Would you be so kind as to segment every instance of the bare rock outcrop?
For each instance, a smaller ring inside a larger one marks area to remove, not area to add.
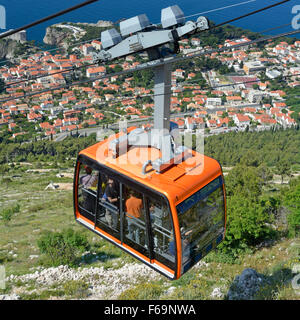
[[[46,44],[55,46],[58,45],[62,45],[65,39],[66,39],[72,35],[70,32],[63,30],[54,26],[51,26],[46,29],[46,33],[44,38],[43,41]]]
[[[6,59],[12,58],[14,57],[14,53],[16,49],[18,44],[17,41],[3,39],[3,40],[0,41],[0,59],[1,59],[7,58]]]
[[[243,270],[242,274],[237,276],[234,280],[227,294],[228,300],[253,300],[255,295],[260,289],[266,280],[264,275],[260,274],[255,270],[250,268],[246,268],[248,269]]]

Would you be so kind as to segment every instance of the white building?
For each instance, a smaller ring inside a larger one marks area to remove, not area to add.
[[[235,114],[233,118],[233,119],[235,123],[238,127],[245,127],[250,125],[250,118],[248,116],[241,114]]]
[[[220,98],[207,98],[206,105],[206,107],[218,107],[222,105],[222,99]]]
[[[274,79],[278,77],[282,74],[280,71],[273,69],[275,70],[267,70],[266,72],[266,76],[271,79]]]
[[[265,95],[266,97],[266,93],[262,92],[258,90],[250,90],[248,96],[248,100],[252,103],[260,103],[262,100]]]

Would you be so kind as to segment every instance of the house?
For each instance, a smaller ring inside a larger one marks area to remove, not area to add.
[[[72,118],[64,118],[62,121],[63,125],[66,126],[74,125],[79,123],[79,119],[76,117]]]
[[[173,121],[174,123],[178,125],[178,129],[184,129],[185,123],[186,122],[182,119],[177,119],[179,118],[175,119],[175,121]]]
[[[222,105],[222,99],[220,98],[207,98],[206,103],[206,107],[217,107]]]
[[[94,126],[98,123],[94,120],[92,119],[88,120],[87,120],[82,124],[86,124],[85,123],[89,126]]]
[[[174,75],[179,78],[184,78],[185,71],[181,69],[176,69],[175,72],[173,72]]]
[[[38,113],[39,114],[33,113],[35,112],[31,112],[27,114],[27,120],[30,122],[37,122],[41,120],[42,119],[42,115]]]
[[[224,118],[218,118],[217,123],[218,127],[228,127],[229,125],[230,120],[231,122],[230,118],[226,117]]]
[[[63,123],[61,119],[56,119],[54,122],[54,128],[56,129],[60,129],[63,125]]]
[[[229,47],[237,45],[246,44],[248,42],[250,42],[250,40],[244,36],[242,38],[233,40],[225,40],[225,44],[224,45],[225,47]],[[246,45],[242,46],[240,50],[244,50],[244,51],[248,50],[249,46],[250,45]]]
[[[188,78],[189,80],[195,78],[196,76],[196,74],[192,72],[188,74]]]
[[[201,42],[200,39],[196,38],[192,38],[191,41],[192,46],[199,46]]]
[[[53,107],[53,102],[51,101],[43,101],[45,102],[41,103],[41,105],[40,105],[42,109],[47,109]]]
[[[185,125],[186,129],[191,130],[197,129],[196,128],[196,124],[193,118],[192,117],[189,117],[185,118]]]
[[[248,116],[241,114],[235,114],[233,118],[233,120],[238,127],[245,127],[250,125],[250,118]]]
[[[210,128],[216,128],[217,126],[217,121],[215,120],[207,120],[206,123],[207,127]]]
[[[15,128],[16,130],[17,124],[12,122],[13,123],[9,123],[8,128],[9,131],[13,131]]]
[[[282,102],[274,102],[273,105],[275,108],[286,108],[287,107],[286,103]]]
[[[56,134],[56,131],[53,129],[49,129],[51,130],[47,130],[45,133],[46,136],[51,136],[52,134],[52,136]]]
[[[261,125],[268,126],[276,125],[277,123],[277,121],[276,120],[269,117],[262,117],[262,118],[257,121],[259,121]]]
[[[88,78],[94,77],[101,76],[105,75],[106,71],[106,68],[102,66],[98,66],[100,67],[91,68],[87,69],[87,73],[86,74]]]
[[[67,131],[71,132],[72,131],[76,130],[79,128],[75,125],[68,125],[70,126],[66,126]]]
[[[93,40],[91,43],[92,45],[95,49],[100,51],[101,49],[102,51],[102,43],[101,42],[97,40]]]
[[[231,104],[229,105],[237,105],[241,103],[242,101],[242,97],[238,96],[227,96],[226,99],[227,102]]]
[[[53,83],[61,85],[65,85],[66,83],[65,79],[62,74],[53,74],[51,77],[51,78],[53,82]]]
[[[50,110],[51,115],[54,116],[58,115],[59,113],[63,111],[63,108],[61,107],[52,107]]]
[[[248,96],[248,100],[252,103],[257,103],[261,102],[263,98],[266,94],[265,93],[258,90],[250,90]]]
[[[267,89],[267,83],[259,82],[258,85],[259,85],[259,89],[263,91]]]
[[[49,130],[53,128],[53,126],[51,126],[49,122],[42,122],[44,123],[40,123],[39,126],[42,130]]]
[[[203,118],[195,118],[193,119],[195,124],[196,124],[196,127],[200,129],[204,129],[205,128],[205,124]]]
[[[94,46],[91,44],[85,44],[81,46],[81,49],[84,55],[86,56],[91,54],[94,50]]]

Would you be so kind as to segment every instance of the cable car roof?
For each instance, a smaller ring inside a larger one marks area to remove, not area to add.
[[[136,147],[130,149],[124,154],[114,159],[108,148],[109,142],[124,133],[120,133],[85,149],[80,152],[80,155],[84,155],[95,161],[108,167],[115,171],[120,173],[138,182],[167,196],[176,205],[216,178],[221,174],[221,168],[219,163],[215,160],[211,158],[192,151],[193,156],[178,164],[174,165],[160,174],[158,174],[153,170],[149,171],[145,174],[142,174],[142,168],[144,163],[149,160],[154,160],[162,155],[159,150],[150,147],[146,148]],[[135,129],[130,127],[130,130]]]

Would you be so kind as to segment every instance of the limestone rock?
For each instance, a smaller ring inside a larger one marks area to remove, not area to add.
[[[256,272],[256,270],[250,268],[246,268],[242,273],[242,274],[237,276],[234,280],[227,294],[228,300],[251,300],[255,297],[254,296],[259,290],[262,285],[265,281],[265,277],[262,275]]]
[[[66,31],[63,31],[59,28],[54,27],[56,26],[51,26],[46,29],[46,33],[44,38],[43,41],[45,44],[52,45],[62,45],[65,39],[72,35],[71,33]]]

